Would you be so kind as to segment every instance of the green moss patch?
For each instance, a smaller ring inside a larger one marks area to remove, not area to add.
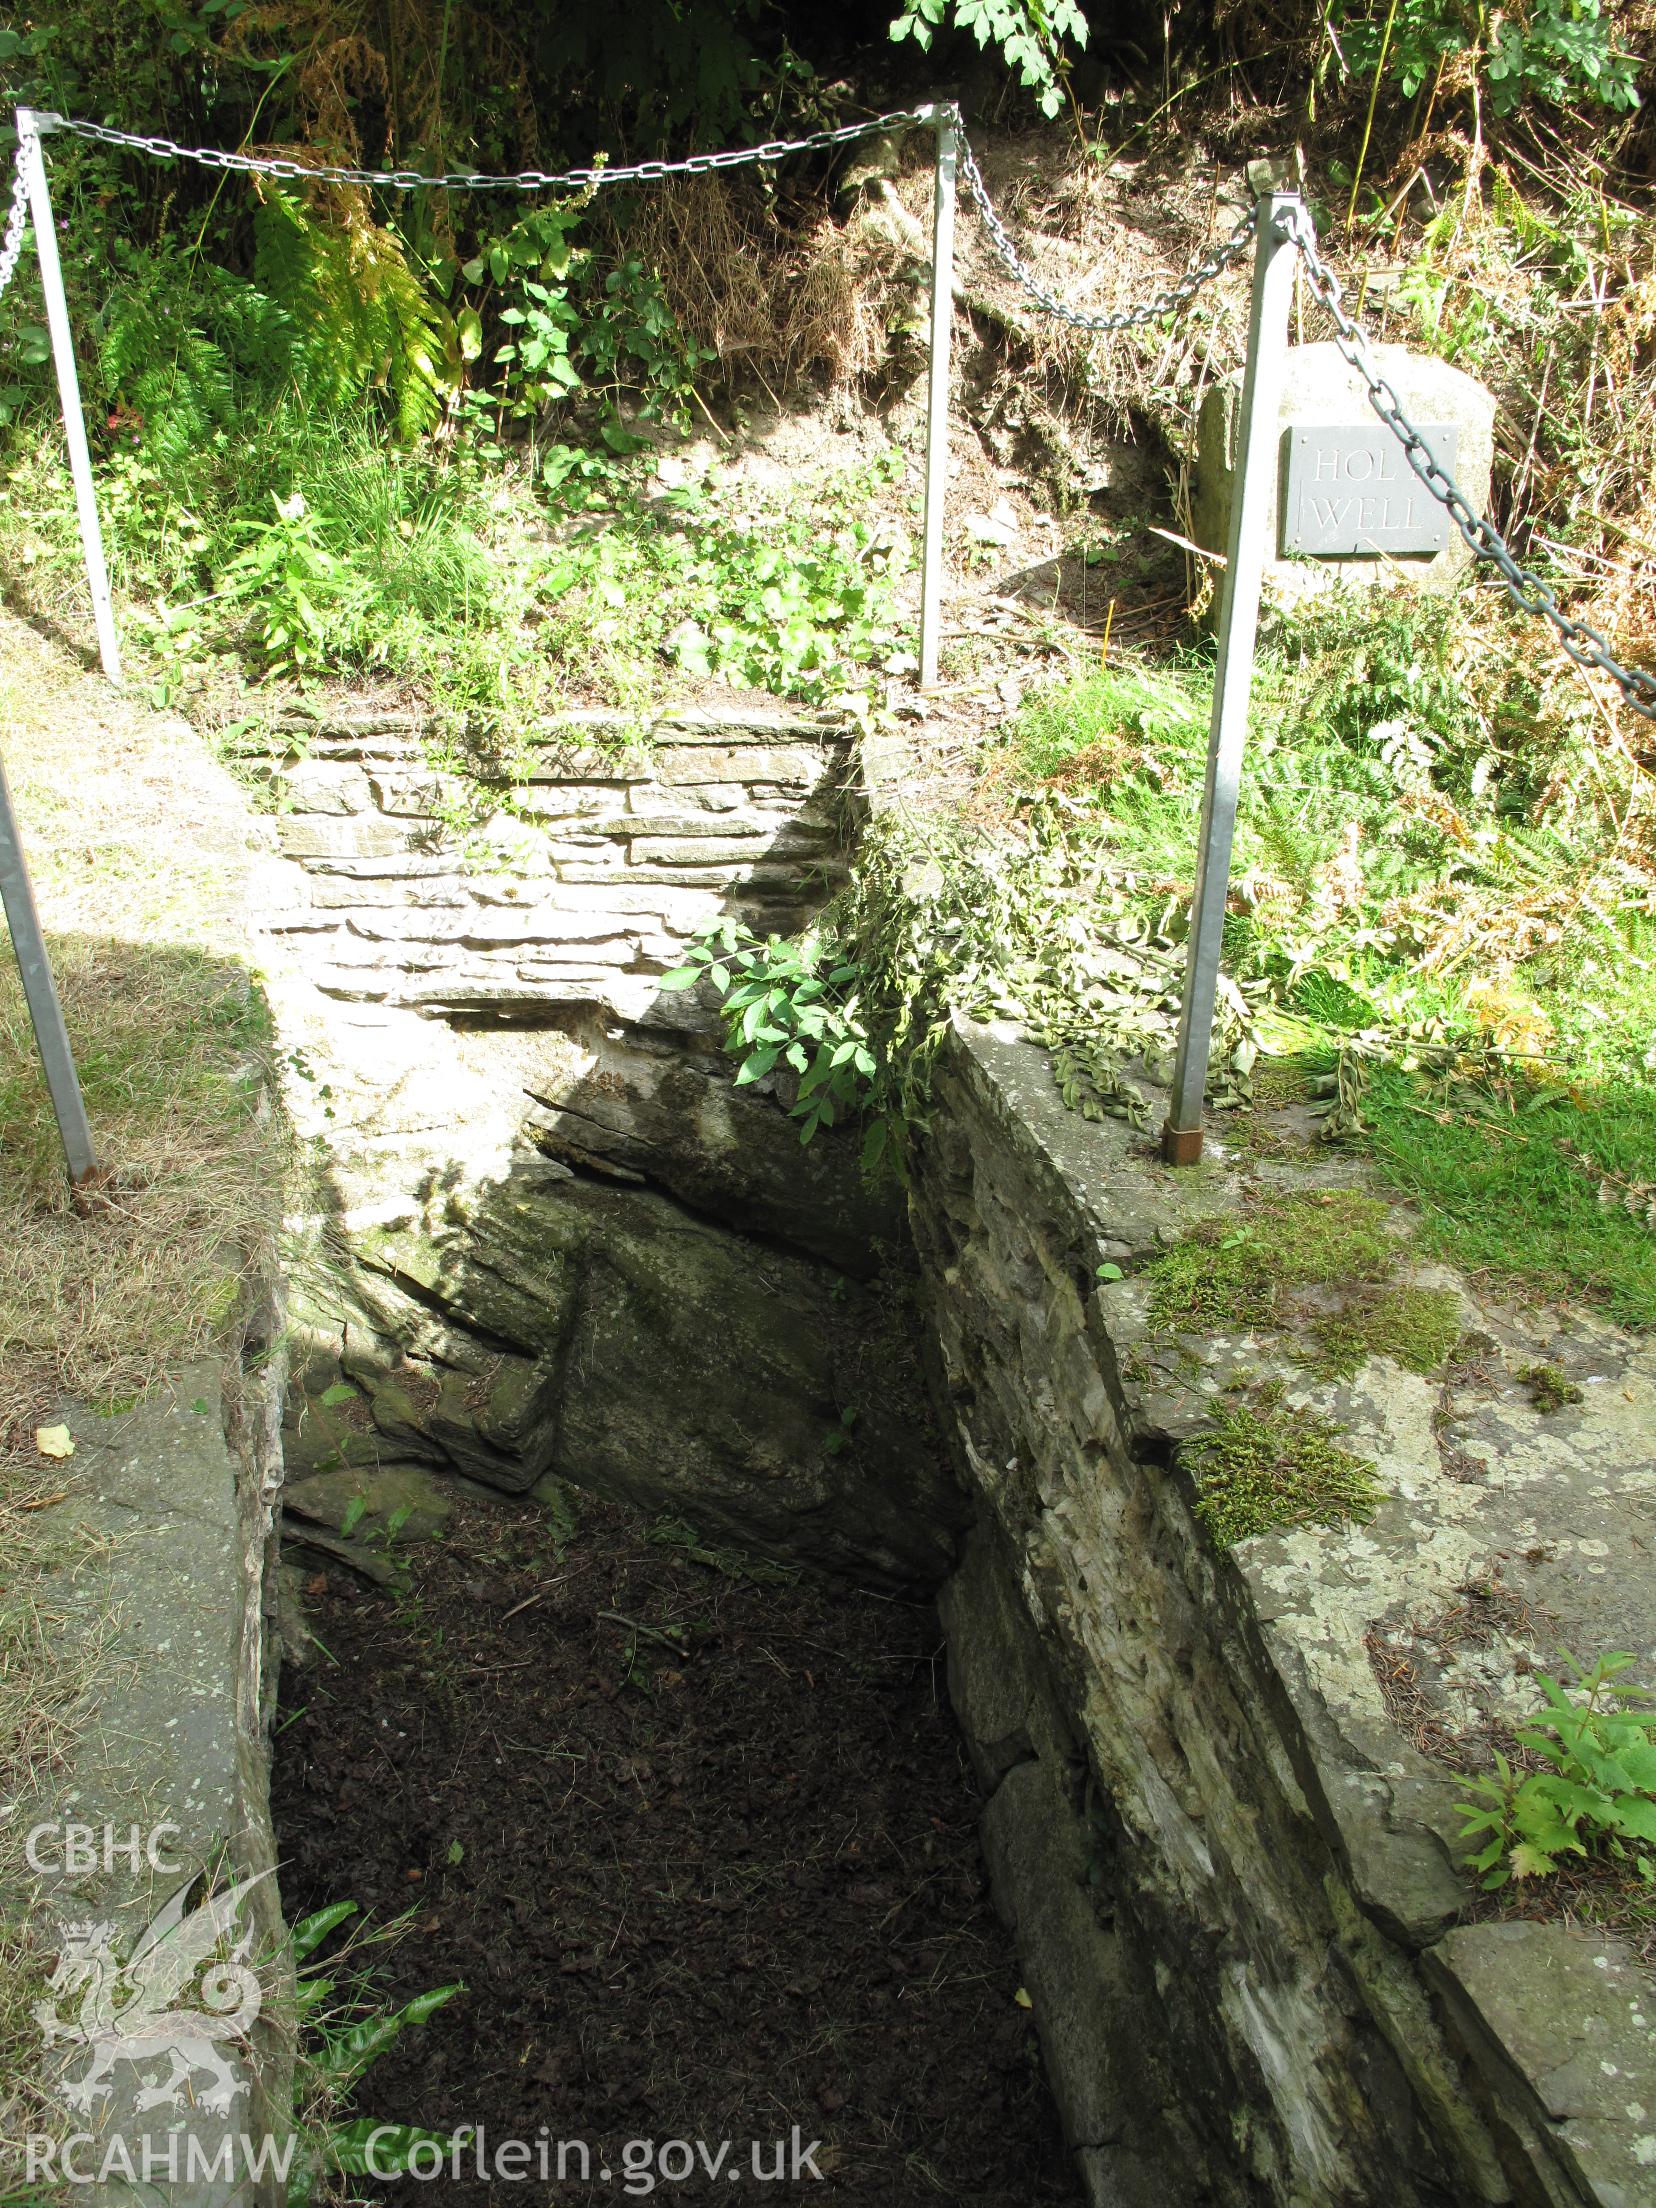
[[[1389,1228],[1389,1206],[1360,1192],[1309,1191],[1266,1200],[1238,1216],[1204,1222],[1145,1269],[1152,1284],[1150,1323],[1177,1332],[1203,1332],[1223,1328],[1268,1329],[1304,1335],[1303,1361],[1332,1377],[1349,1376],[1371,1357],[1387,1356],[1406,1369],[1427,1375],[1443,1367],[1461,1334],[1459,1303],[1453,1293],[1400,1284],[1394,1280],[1403,1246]]]
[[[1183,1458],[1198,1480],[1196,1512],[1218,1548],[1227,1549],[1257,1534],[1296,1526],[1367,1522],[1382,1499],[1373,1464],[1338,1445],[1343,1429],[1306,1411],[1283,1406],[1275,1389],[1257,1389],[1251,1401],[1222,1409],[1211,1430],[1186,1446]]]
[[[1568,1405],[1581,1403],[1584,1399],[1583,1389],[1568,1380],[1560,1368],[1555,1365],[1538,1363],[1526,1366],[1517,1373],[1517,1378],[1525,1387],[1534,1406],[1545,1415]]]
[[[1388,1207],[1378,1199],[1347,1191],[1313,1191],[1264,1202],[1243,1215],[1207,1221],[1145,1269],[1154,1286],[1149,1315],[1153,1324],[1182,1330],[1291,1324],[1291,1291],[1300,1288],[1386,1281],[1396,1268],[1397,1244],[1387,1227]]]
[[[1369,1357],[1384,1356],[1411,1371],[1427,1376],[1439,1370],[1453,1351],[1462,1331],[1458,1300],[1452,1292],[1408,1286],[1386,1286],[1354,1294],[1341,1309],[1312,1321],[1310,1331],[1317,1348],[1311,1360],[1333,1377],[1354,1374]]]

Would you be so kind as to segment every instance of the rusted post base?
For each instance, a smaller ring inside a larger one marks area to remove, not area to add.
[[[1191,1166],[1200,1162],[1203,1148],[1204,1132],[1201,1127],[1176,1129],[1170,1119],[1164,1126],[1162,1141],[1163,1158],[1168,1165],[1176,1167]]]

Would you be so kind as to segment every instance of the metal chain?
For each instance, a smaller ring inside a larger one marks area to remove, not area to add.
[[[1071,307],[1043,288],[1022,259],[990,199],[972,148],[963,131],[958,132],[961,173],[998,255],[1015,279],[1043,310],[1076,329],[1096,333],[1109,333],[1156,323],[1181,310],[1202,288],[1244,257],[1257,225],[1256,209],[1243,214],[1230,236],[1173,284],[1155,295],[1145,304],[1101,314],[1091,314]]]
[[[1080,331],[1110,333],[1154,323],[1180,311],[1202,288],[1244,257],[1257,226],[1257,210],[1246,212],[1226,240],[1146,303],[1099,315],[1071,308],[1043,287],[1025,264],[991,201],[957,111],[928,106],[816,132],[799,139],[617,167],[597,166],[552,173],[532,169],[505,175],[379,170],[183,146],[165,137],[139,135],[48,112],[36,112],[35,126],[165,160],[183,160],[223,171],[398,190],[582,190],[612,184],[700,174],[832,148],[894,128],[930,123],[950,112],[957,127],[961,173],[1002,263],[1040,308]],[[1334,322],[1336,347],[1362,380],[1373,411],[1398,439],[1413,473],[1445,508],[1476,557],[1495,567],[1508,593],[1523,610],[1550,623],[1569,657],[1584,669],[1607,674],[1635,712],[1656,721],[1656,674],[1622,666],[1599,631],[1564,610],[1546,581],[1520,565],[1498,531],[1473,506],[1407,415],[1395,387],[1374,366],[1366,334],[1345,310],[1341,281],[1319,254],[1312,219],[1302,206],[1283,215],[1284,232],[1301,256],[1310,289]],[[4,293],[18,265],[28,216],[22,143],[16,155],[10,207],[0,247],[0,294]]]
[[[184,146],[164,137],[128,133],[95,123],[42,112],[36,116],[42,130],[61,130],[90,141],[136,152],[158,159],[189,161],[208,168],[301,181],[368,186],[399,191],[430,189],[453,191],[588,189],[604,185],[694,175],[755,163],[774,163],[791,155],[827,149],[899,127],[932,122],[937,110],[928,107],[885,114],[868,121],[818,131],[802,138],[685,157],[674,161],[653,160],[620,167],[594,166],[553,173],[531,170],[501,175],[456,171],[430,175],[412,170],[380,170]]]
[[[1608,675],[1635,712],[1656,720],[1656,674],[1625,667],[1614,657],[1603,634],[1563,609],[1547,582],[1518,563],[1502,536],[1474,507],[1406,413],[1396,389],[1375,367],[1366,334],[1345,310],[1341,282],[1318,252],[1315,231],[1307,210],[1290,209],[1283,218],[1283,230],[1301,256],[1309,286],[1334,323],[1336,349],[1362,379],[1373,410],[1400,441],[1412,471],[1449,514],[1476,557],[1494,566],[1507,592],[1525,612],[1551,623],[1567,656],[1583,668]]]
[[[0,295],[4,294],[15,272],[21,254],[28,216],[28,189],[25,171],[25,148],[21,138],[16,151],[9,213],[0,245]]]

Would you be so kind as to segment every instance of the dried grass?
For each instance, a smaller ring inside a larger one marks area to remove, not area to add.
[[[816,375],[840,390],[874,373],[886,360],[892,319],[905,305],[904,253],[899,243],[857,212],[845,222],[818,205],[801,229],[785,229],[772,196],[752,176],[715,173],[673,181],[637,198],[622,220],[606,205],[616,246],[655,271],[682,330],[695,345],[714,355],[713,369],[728,384],[754,374],[779,396]]]
[[[247,857],[241,803],[184,730],[133,710],[89,678],[72,675],[22,624],[6,620],[7,670],[0,682],[0,736],[107,1188],[85,1217],[71,1206],[56,1129],[13,959],[0,957],[0,1305],[0,1468],[32,1455],[32,1427],[61,1394],[99,1406],[136,1393],[201,1349],[233,1311],[244,1255],[272,1228],[279,1203],[281,1140],[264,1100],[264,1007],[239,946],[238,882]]]
[[[0,1555],[6,1560],[0,1587],[0,1802],[17,1812],[0,1825],[0,2179],[16,2173],[25,2136],[62,2125],[62,2112],[45,2095],[40,2076],[40,2034],[32,2012],[50,1967],[41,1924],[17,1908],[30,1883],[24,1852],[28,1802],[66,1750],[91,1651],[71,1660],[50,1638],[52,1622],[37,1597],[38,1574],[60,1558],[65,1536],[47,1529],[46,1508],[56,1495],[55,1481],[13,1466],[0,1477]]]
[[[234,1308],[243,1258],[274,1227],[286,1148],[264,1104],[263,1009],[240,942],[239,889],[247,859],[244,807],[189,733],[125,702],[10,615],[0,614],[0,740],[99,1151],[111,1174],[103,1200],[83,1216],[70,1205],[62,1156],[9,945],[0,940],[0,1580],[0,1803],[20,1808],[0,1824],[0,2166],[25,2132],[49,2129],[55,2114],[40,2096],[38,2030],[29,2011],[45,1966],[36,1928],[14,1912],[30,1884],[21,1852],[28,1800],[60,1761],[98,1656],[96,1632],[64,1636],[51,1613],[47,1575],[75,1564],[87,1538],[52,1508],[66,1483],[33,1446],[34,1429],[68,1396],[100,1408],[137,1393],[208,1344]]]
[[[0,973],[0,1098],[6,1130],[0,1169],[0,1239],[8,1258],[0,1291],[0,1454],[21,1448],[54,1399],[65,1394],[101,1408],[145,1390],[161,1373],[199,1352],[232,1315],[249,1239],[270,1225],[270,1131],[259,1110],[259,1073],[246,1048],[259,1013],[245,973],[212,959],[106,939],[58,936],[52,945],[62,1000],[109,1181],[84,1214],[71,1205],[54,1125],[15,973]]]

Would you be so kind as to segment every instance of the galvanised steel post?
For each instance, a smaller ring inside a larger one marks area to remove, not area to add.
[[[1285,220],[1301,206],[1298,193],[1273,191],[1258,202],[1250,329],[1233,467],[1229,537],[1220,604],[1218,655],[1185,982],[1171,1104],[1163,1134],[1163,1156],[1172,1166],[1198,1163],[1203,1146],[1203,1106],[1217,996],[1240,774],[1247,725],[1263,575],[1269,552],[1266,531],[1279,455],[1279,422],[1296,254]]]
[[[41,277],[96,630],[104,673],[113,684],[121,683],[121,668],[104,550],[42,144],[42,135],[56,126],[57,116],[21,107],[16,110],[16,124]]]
[[[37,912],[3,766],[0,761],[0,898],[20,971],[24,993],[64,1147],[71,1187],[81,1189],[97,1176],[96,1157],[71,1048]]]
[[[930,311],[928,396],[919,671],[921,687],[934,685],[938,676],[949,426],[949,360],[952,318],[958,110],[945,103],[934,110],[937,136]]]

